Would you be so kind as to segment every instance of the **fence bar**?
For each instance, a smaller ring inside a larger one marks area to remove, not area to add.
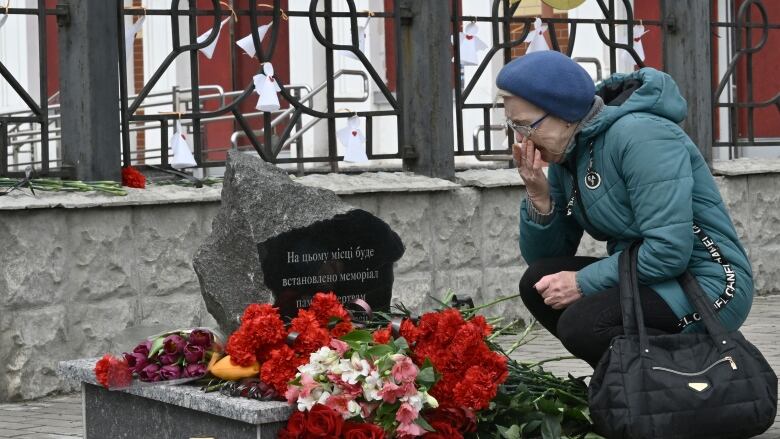
[[[404,158],[404,169],[422,175],[448,179],[454,177],[454,149],[452,95],[452,72],[450,34],[450,10],[448,1],[401,0],[401,44],[398,55],[404,59],[400,67],[405,83],[406,91],[403,96],[402,109],[405,136],[403,148],[416,150],[416,156]]]
[[[71,176],[83,180],[110,180],[119,181],[121,176],[119,99],[118,70],[118,21],[113,19],[116,13],[116,3],[107,1],[60,0],[60,4],[69,9],[69,19],[59,30],[60,81],[63,85],[60,96],[62,108],[73,109],[62,113],[62,146],[64,166],[71,167]],[[100,62],[95,62],[98,53]]]
[[[683,2],[676,0],[663,0],[662,11],[664,21],[668,23],[663,40],[663,62],[665,70],[675,79],[683,96],[688,102],[688,115],[682,126],[699,148],[707,163],[712,162],[713,122],[712,110],[711,33],[710,27],[711,11],[711,0],[691,0]]]

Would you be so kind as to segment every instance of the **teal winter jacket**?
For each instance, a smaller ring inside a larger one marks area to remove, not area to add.
[[[753,284],[750,263],[707,165],[696,146],[678,125],[686,116],[687,106],[671,76],[650,68],[645,68],[630,74],[615,74],[596,87],[605,104],[604,108],[586,124],[567,151],[564,164],[550,164],[548,175],[555,211],[552,222],[543,225],[530,221],[525,200],[521,203],[520,246],[522,256],[530,264],[541,258],[575,255],[584,230],[597,240],[606,241],[609,256],[582,269],[575,275],[584,295],[590,295],[618,285],[618,259],[620,252],[635,240],[642,239],[638,259],[638,281],[656,290],[681,320],[679,325],[687,331],[703,330],[700,323],[687,323],[695,320],[692,307],[675,279],[687,269],[696,277],[727,328],[734,331],[744,322],[752,304]],[[587,188],[584,180],[592,153],[592,169],[601,176],[600,185],[594,189]],[[573,198],[572,171],[576,171],[581,202],[575,200],[571,216],[566,216],[567,206]]]

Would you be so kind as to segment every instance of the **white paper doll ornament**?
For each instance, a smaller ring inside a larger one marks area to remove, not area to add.
[[[643,25],[641,24],[633,26],[633,47],[638,56],[641,61],[645,61],[645,54],[642,41],[642,36],[649,32]],[[626,50],[622,50],[619,55],[620,65],[620,71],[630,72],[634,70],[635,65],[636,67],[636,62],[631,54]],[[622,43],[627,45],[627,36],[622,38]]]
[[[208,59],[212,59],[213,55],[221,33],[223,27],[232,17],[228,17],[223,20],[218,28],[216,38],[207,46],[200,49],[200,50]],[[201,35],[196,39],[198,44],[202,43],[208,39],[211,35],[213,28],[207,31]]]
[[[255,89],[259,96],[259,100],[255,108],[261,111],[272,112],[280,109],[280,103],[277,94],[281,89],[274,75],[274,70],[270,61],[263,64],[263,73],[255,75],[253,78]]]
[[[173,154],[170,164],[174,169],[182,169],[198,166],[191,152],[182,130],[181,123],[178,119],[175,125],[175,130],[171,139],[170,142]]]
[[[357,30],[358,38],[358,51],[365,53],[366,34],[367,30],[371,17],[369,16],[366,21],[363,25],[359,25]],[[360,61],[357,55],[350,51],[342,50],[338,52],[343,56]],[[350,37],[350,43],[351,41],[351,29],[349,33]]]
[[[460,57],[462,65],[470,65],[472,66],[479,65],[480,61],[479,52],[480,52],[488,48],[487,44],[479,38],[478,34],[479,30],[479,26],[474,21],[465,26],[464,31],[460,33]]]
[[[129,57],[132,55],[134,42],[137,35],[141,30],[146,18],[145,14],[137,20],[129,26],[125,28],[125,32],[126,56]],[[0,28],[2,25],[2,19],[0,19]]]
[[[357,116],[351,116],[347,122],[347,126],[337,131],[337,136],[339,140],[345,147],[344,161],[354,163],[367,163],[369,160],[366,154],[366,139],[361,130],[361,119]]]
[[[524,42],[530,43],[525,53],[527,53],[550,50],[544,35],[548,28],[547,24],[542,24],[541,18],[537,17],[534,22],[534,29],[529,33]]]
[[[248,56],[253,57],[256,55],[256,51],[251,33],[237,41],[236,43]],[[270,27],[271,27],[272,23],[260,26],[257,29],[259,39],[261,43]]]

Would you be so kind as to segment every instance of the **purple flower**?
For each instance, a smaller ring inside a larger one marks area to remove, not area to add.
[[[178,363],[181,358],[181,355],[177,353],[170,354],[166,353],[159,356],[159,362],[163,365],[170,365]]]
[[[173,380],[177,379],[181,377],[182,370],[180,366],[176,365],[168,365],[160,368],[160,375],[162,380]]]
[[[184,350],[184,355],[185,361],[189,364],[198,363],[203,359],[204,355],[204,347],[197,345],[187,345]]]
[[[143,342],[136,347],[134,348],[133,352],[136,353],[143,354],[143,355],[148,357],[148,355],[150,351],[152,342],[148,340]]]
[[[125,353],[123,354],[128,366],[133,373],[139,373],[149,363],[146,355],[142,353],[132,352],[134,353]]]
[[[165,353],[170,354],[181,354],[186,344],[185,340],[177,334],[172,334],[174,335],[170,335],[164,339],[163,346]]]
[[[141,381],[148,382],[153,382],[160,381],[161,377],[160,376],[160,367],[155,364],[149,364],[143,368],[138,374]]]
[[[206,374],[207,370],[207,365],[200,363],[195,364],[191,364],[187,365],[184,371],[184,377],[190,377],[194,378],[196,377],[200,377]]]
[[[211,347],[212,341],[212,334],[210,331],[203,329],[195,329],[190,333],[189,338],[189,342],[190,344],[203,347],[205,351],[206,350]]]

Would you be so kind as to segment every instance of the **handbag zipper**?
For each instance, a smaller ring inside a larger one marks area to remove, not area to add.
[[[661,367],[652,367],[652,370],[664,371],[683,376],[696,376],[701,375],[707,372],[716,366],[720,364],[725,362],[729,362],[732,370],[737,370],[738,368],[735,362],[732,357],[728,356],[715,362],[705,369],[701,371],[693,373],[683,372],[677,371],[672,369]]]

